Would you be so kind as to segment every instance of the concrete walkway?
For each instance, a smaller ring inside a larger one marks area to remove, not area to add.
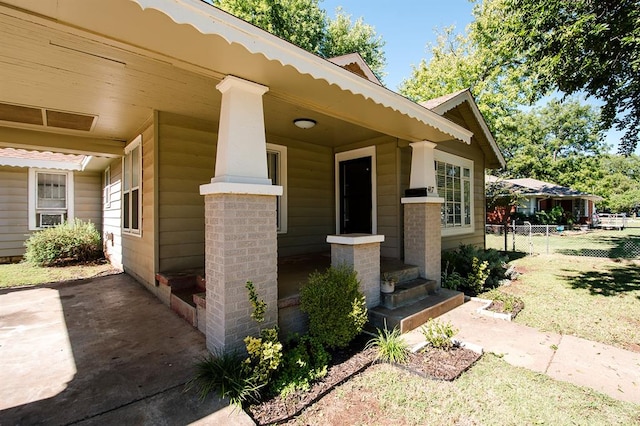
[[[32,288],[0,290],[0,425],[38,424],[57,425],[75,424],[92,425],[114,424],[159,425],[197,424],[208,425],[254,425],[246,414],[211,395],[202,403],[194,390],[184,392],[185,384],[193,375],[194,361],[206,353],[204,336],[172,312],[155,297],[129,276],[121,274],[73,283],[48,285]]]
[[[459,331],[455,338],[481,346],[485,351],[501,355],[510,364],[546,374],[555,379],[591,388],[619,400],[640,404],[640,353],[625,350],[572,336],[541,332],[533,328],[507,321],[486,316],[476,312],[484,303],[476,301],[470,301],[438,318],[442,320],[451,322]],[[425,339],[417,328],[406,336],[411,345]]]

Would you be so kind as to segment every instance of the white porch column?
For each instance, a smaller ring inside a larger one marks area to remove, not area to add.
[[[276,197],[283,194],[282,186],[273,186],[268,178],[262,96],[269,88],[228,75],[217,87],[223,93],[216,161],[215,175],[211,182],[200,186],[200,193],[205,196],[205,260],[206,282],[206,344],[210,351],[242,350],[244,346],[243,339],[249,335],[257,335],[259,327],[270,327],[277,324],[277,238]],[[266,320],[260,325],[250,318],[252,308],[245,285],[248,280],[253,282],[259,295],[267,304]]]
[[[267,177],[266,144],[262,96],[268,91],[267,87],[232,76],[228,76],[215,87],[222,93],[222,100],[216,159],[215,176],[211,182],[225,182],[248,183],[271,185],[271,181]]]
[[[412,155],[410,182],[410,189],[427,188],[427,193],[416,197],[405,197],[401,199],[404,209],[404,263],[419,266],[420,274],[423,278],[434,280],[440,285],[441,276],[441,206],[444,200],[438,196],[434,156],[435,143],[423,141],[410,144],[413,150]]]
[[[410,179],[410,189],[423,188],[427,188],[428,196],[438,197],[436,177],[434,163],[434,150],[437,144],[427,141],[422,141],[409,144],[412,148],[412,155]]]

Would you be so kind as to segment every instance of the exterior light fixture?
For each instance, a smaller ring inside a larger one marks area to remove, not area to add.
[[[306,118],[298,118],[293,121],[294,124],[298,127],[302,129],[309,129],[315,126],[316,125],[316,121],[312,119]]]

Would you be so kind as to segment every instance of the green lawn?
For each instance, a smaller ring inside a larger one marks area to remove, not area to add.
[[[548,238],[542,228],[534,227],[531,236],[521,231],[515,236],[515,250],[525,253],[546,254],[558,254],[610,258],[640,258],[640,228],[626,228],[622,230],[591,230],[584,232],[565,231],[560,233],[552,232]],[[487,248],[493,248],[499,250],[505,250],[504,236],[496,233],[487,233],[486,238]],[[513,235],[509,234],[507,238],[507,250],[512,251],[514,247]]]
[[[307,410],[290,424],[313,424],[336,425],[348,424],[371,425],[574,425],[580,424],[601,425],[630,425],[640,423],[640,406],[615,400],[591,390],[551,379],[547,376],[508,364],[494,355],[485,354],[478,363],[454,382],[428,380],[386,364],[376,365],[337,388]]]
[[[0,288],[16,287],[23,286],[30,286],[53,282],[83,279],[116,272],[110,264],[106,263],[102,264],[80,265],[61,267],[36,267],[26,263],[12,264],[0,265]]]
[[[568,334],[628,349],[640,350],[640,260],[615,260],[596,258],[555,255],[525,257],[512,262],[523,275],[510,286],[501,288],[501,290],[521,297],[525,303],[525,309],[517,316],[516,321],[542,330]]]

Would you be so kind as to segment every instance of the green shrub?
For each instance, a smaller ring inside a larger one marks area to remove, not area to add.
[[[347,267],[343,266],[337,268],[331,267],[322,273],[316,271],[310,275],[308,281],[302,288],[300,294],[301,310],[309,315],[309,334],[320,341],[324,346],[330,348],[345,347],[361,332],[367,320],[367,310],[364,296],[359,290],[359,284],[355,272]]]
[[[102,257],[101,238],[93,223],[76,220],[62,224],[33,233],[25,243],[26,249],[25,260],[33,264],[41,266],[51,266],[96,260]]]
[[[453,347],[452,337],[459,331],[453,327],[449,322],[445,323],[439,320],[430,319],[422,326],[421,331],[427,341],[433,348],[448,350]]]
[[[278,339],[278,327],[260,329],[259,337],[247,336],[244,340],[248,355],[245,359],[236,352],[225,352],[215,353],[197,362],[195,366],[196,374],[194,378],[187,383],[187,390],[196,386],[202,400],[212,391],[217,390],[220,397],[228,397],[233,404],[240,406],[249,402],[258,402],[262,396],[262,389],[269,385],[272,377],[280,366],[282,358],[282,345]],[[249,299],[253,307],[252,318],[259,323],[263,322],[267,304],[259,298],[253,282],[249,281],[246,284]]]
[[[376,348],[377,352],[376,358],[385,362],[405,364],[408,361],[410,352],[408,344],[402,337],[400,330],[396,327],[391,330],[384,328],[377,330],[377,336],[373,338],[367,343],[366,348]]]
[[[268,385],[272,376],[279,369],[282,359],[282,352],[283,346],[278,337],[278,328],[277,326],[270,328],[262,328],[258,337],[247,336],[244,340],[248,355],[244,362],[246,368],[253,383],[257,383],[260,387]],[[256,322],[261,323],[264,321],[264,315],[266,311],[266,303],[261,299],[259,299],[253,283],[249,280],[246,284],[246,286],[253,309],[251,316]]]
[[[243,362],[243,357],[236,352],[222,353],[212,354],[198,361],[195,366],[196,374],[186,385],[186,390],[196,387],[200,398],[203,401],[209,393],[216,390],[221,398],[229,397],[231,403],[240,406],[249,402],[258,402],[260,398],[260,389],[265,385],[256,383],[255,378],[250,375]]]
[[[466,294],[474,296],[483,291],[500,286],[501,281],[506,279],[505,273],[507,270],[506,264],[507,258],[495,249],[484,250],[471,245],[462,245],[456,250],[443,252],[442,257],[442,283],[443,287],[459,290],[465,292]]]
[[[293,341],[285,350],[282,366],[276,375],[271,389],[272,393],[285,397],[297,390],[301,390],[305,391],[310,389],[310,385],[316,380],[326,375],[330,358],[329,354],[318,340],[307,335]]]

